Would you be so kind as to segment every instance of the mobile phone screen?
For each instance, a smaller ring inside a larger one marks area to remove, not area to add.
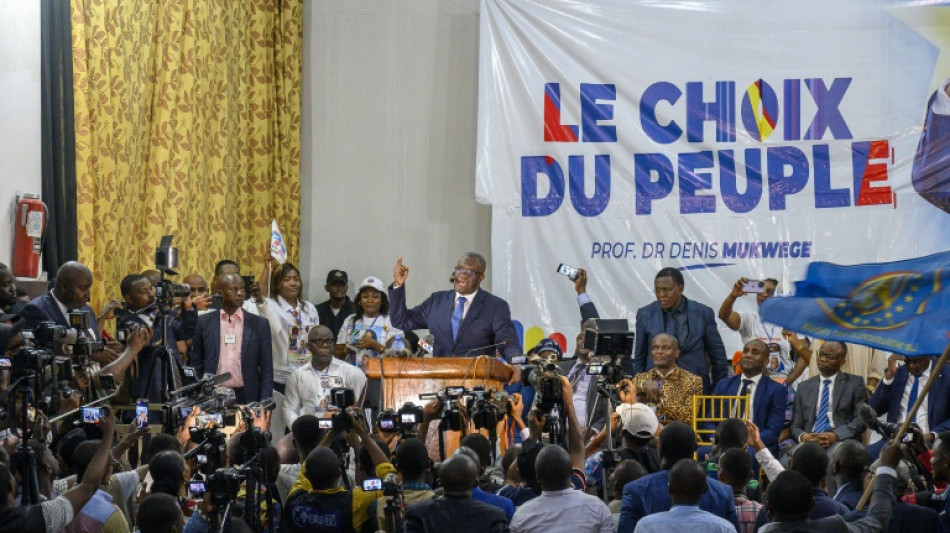
[[[319,426],[317,426],[321,429],[332,429],[332,420],[330,419],[320,419],[319,422]]]
[[[197,462],[200,466],[207,463],[207,455],[202,454],[197,454],[199,455],[196,455]]]
[[[198,496],[203,495],[206,490],[204,481],[194,481],[189,483],[189,491],[194,495]]]
[[[148,427],[148,399],[137,400],[136,407],[136,415],[134,427],[140,429]]]
[[[372,478],[370,479],[365,479],[363,482],[363,491],[373,491],[382,490],[382,480],[378,478]]]
[[[96,407],[83,407],[81,412],[83,423],[87,424],[98,425],[100,420],[100,409]]]

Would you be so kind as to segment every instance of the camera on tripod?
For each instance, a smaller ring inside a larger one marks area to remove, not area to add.
[[[504,391],[498,391],[494,389],[486,390],[482,387],[476,387],[465,394],[469,398],[466,408],[476,429],[494,429],[501,418],[505,415],[510,414],[509,395]]]
[[[440,415],[444,429],[454,431],[461,431],[462,425],[462,420],[460,402],[463,396],[467,393],[467,389],[463,386],[447,386],[441,392],[420,394],[419,398],[424,400],[431,399],[436,399],[440,400],[442,405]]]
[[[630,331],[627,319],[591,319],[585,322],[584,339],[584,346],[591,350],[590,363],[587,370],[588,374],[598,376],[603,382],[615,384],[625,377],[623,369],[619,362],[623,357],[628,357],[633,353],[634,333]]]
[[[171,309],[175,298],[187,298],[190,294],[190,287],[185,284],[175,283],[164,276],[177,276],[178,274],[174,269],[178,267],[178,249],[172,246],[173,235],[164,235],[155,251],[155,267],[162,275],[161,279],[156,288],[156,303],[160,311],[165,312]]]
[[[100,341],[96,341],[87,337],[86,333],[91,328],[90,317],[85,311],[72,311],[68,313],[68,319],[70,324],[70,328],[77,332],[75,342],[70,345],[72,354],[77,364],[88,364],[88,357],[94,353],[104,350],[104,344]]]

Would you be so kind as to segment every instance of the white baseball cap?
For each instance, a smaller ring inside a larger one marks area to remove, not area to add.
[[[370,287],[382,293],[386,292],[383,282],[378,278],[370,276],[370,277],[365,278],[359,287],[357,293],[364,288]]]
[[[616,412],[621,416],[621,421],[622,429],[637,437],[647,438],[651,437],[655,434],[658,427],[658,420],[653,410],[647,405],[640,403],[633,404],[621,404],[616,407]]]

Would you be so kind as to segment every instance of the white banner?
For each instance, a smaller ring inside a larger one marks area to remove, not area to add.
[[[780,292],[802,277],[807,263],[818,260],[849,264],[902,259],[947,250],[950,238],[950,125],[939,121],[950,114],[950,94],[944,94],[948,108],[934,118],[932,96],[945,88],[950,72],[950,18],[947,9],[862,0],[785,2],[729,1],[714,3],[621,0],[577,1],[482,0],[481,21],[477,198],[492,205],[493,291],[508,300],[530,347],[541,337],[563,332],[571,348],[580,323],[572,283],[554,272],[560,262],[589,271],[588,292],[604,318],[629,318],[632,329],[635,311],[653,300],[653,277],[661,267],[684,269],[686,296],[717,309],[738,277],[780,279]],[[728,354],[739,349],[738,337],[720,323]],[[752,297],[741,299],[735,310],[754,310]]]

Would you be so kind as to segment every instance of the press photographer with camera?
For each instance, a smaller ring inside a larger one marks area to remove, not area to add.
[[[339,457],[335,451],[326,446],[318,446],[308,456],[283,509],[280,527],[284,533],[309,532],[320,526],[320,531],[348,533],[357,525],[354,518],[363,511],[375,495],[361,491],[359,495],[340,486],[341,469]],[[375,466],[387,463],[387,457],[372,438],[365,423],[357,410],[351,408],[345,412],[354,431],[359,439],[361,447],[366,448]],[[340,430],[334,429],[333,433],[340,434]]]
[[[71,261],[64,264],[58,269],[54,287],[51,291],[33,300],[22,309],[23,329],[34,330],[43,322],[49,322],[70,329],[69,313],[76,311],[84,314],[89,327],[78,333],[84,338],[95,343],[102,341],[95,313],[88,304],[93,279],[91,271],[84,265],[76,261]],[[118,356],[100,347],[88,355],[91,360],[103,366],[111,362]],[[54,348],[58,356],[62,354],[62,346],[58,345]]]
[[[438,533],[446,531],[453,531],[457,533],[504,533],[508,531],[505,511],[498,507],[472,499],[472,494],[478,475],[478,467],[475,461],[464,454],[456,454],[443,462],[439,470],[439,478],[443,488],[443,496],[409,505],[406,511],[406,533]]]
[[[101,420],[100,427],[103,437],[83,477],[83,481],[55,499],[31,506],[16,506],[15,499],[17,485],[9,467],[0,463],[0,533],[13,533],[36,532],[55,533],[60,531],[78,515],[87,502],[94,496],[105,473],[115,429],[115,418],[111,408],[106,406],[106,416]]]
[[[120,339],[127,338],[131,328],[135,326],[146,327],[152,330],[151,342],[139,355],[135,379],[131,398],[146,398],[152,402],[163,402],[163,393],[169,389],[174,390],[181,387],[183,361],[178,350],[178,341],[186,342],[194,336],[197,320],[197,311],[193,309],[181,313],[181,320],[171,315],[159,325],[158,320],[161,309],[154,290],[146,277],[138,274],[132,274],[124,277],[120,284],[120,290],[126,305],[122,311],[117,312],[117,334]],[[163,372],[163,365],[169,365],[168,370]]]

